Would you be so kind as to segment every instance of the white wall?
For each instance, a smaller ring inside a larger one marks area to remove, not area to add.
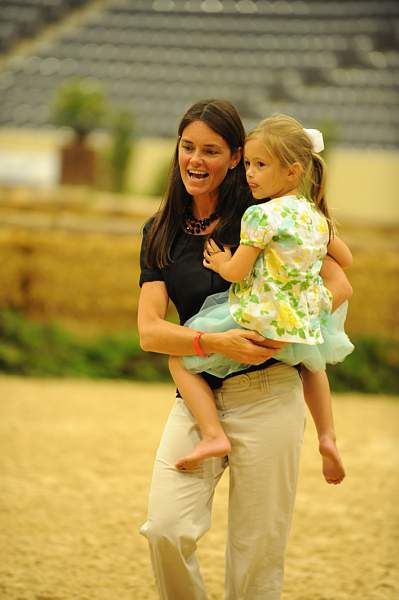
[[[399,222],[399,152],[377,150],[371,151],[342,150],[330,151],[327,158],[328,172],[327,201],[337,219],[348,222],[363,222],[388,223]]]
[[[366,151],[337,149],[331,150],[327,157],[328,173],[327,201],[335,217],[344,222],[363,222],[381,224],[399,223],[399,152],[378,150]],[[29,130],[16,130],[0,129],[0,184],[15,184],[52,187],[56,184],[58,173],[58,148],[65,139],[65,132]],[[152,193],[154,183],[160,172],[171,159],[174,150],[175,140],[165,139],[144,139],[136,141],[129,180],[130,189],[136,194],[143,195]],[[96,135],[91,139],[100,149],[107,145],[107,138],[103,135]]]

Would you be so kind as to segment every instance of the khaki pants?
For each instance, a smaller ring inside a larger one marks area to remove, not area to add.
[[[291,522],[297,481],[299,459],[304,430],[305,410],[301,380],[296,369],[281,363],[260,371],[238,375],[226,380],[222,388],[214,394],[220,418],[232,445],[232,451],[227,458],[209,459],[194,471],[182,473],[173,467],[178,458],[189,452],[199,439],[199,433],[195,421],[183,400],[177,399],[167,422],[156,457],[150,494],[148,519],[140,531],[149,541],[152,563],[161,600],[205,600],[207,596],[195,554],[197,541],[210,527],[211,509],[215,488],[226,466],[230,469],[225,595],[226,600],[277,600],[281,593],[286,545]]]

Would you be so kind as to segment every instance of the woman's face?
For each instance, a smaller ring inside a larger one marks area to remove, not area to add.
[[[230,149],[224,138],[218,134],[203,122],[198,120],[191,123],[183,130],[178,147],[178,159],[180,172],[183,183],[188,193],[198,200],[209,200],[214,201],[218,199],[219,188],[230,168],[234,168],[239,162],[241,155],[240,150],[232,154]]]

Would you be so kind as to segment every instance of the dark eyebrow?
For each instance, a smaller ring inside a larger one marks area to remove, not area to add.
[[[221,146],[217,144],[206,144],[205,143],[204,148],[217,149],[221,150]],[[183,142],[192,144],[194,142],[188,138],[182,138],[184,137],[180,138],[180,141]]]

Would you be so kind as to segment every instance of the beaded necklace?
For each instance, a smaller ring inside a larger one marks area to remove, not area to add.
[[[216,212],[211,213],[211,215],[202,219],[197,219],[193,214],[191,209],[187,209],[185,216],[185,229],[188,233],[192,234],[197,235],[201,233],[214,221],[219,217],[218,213]]]

